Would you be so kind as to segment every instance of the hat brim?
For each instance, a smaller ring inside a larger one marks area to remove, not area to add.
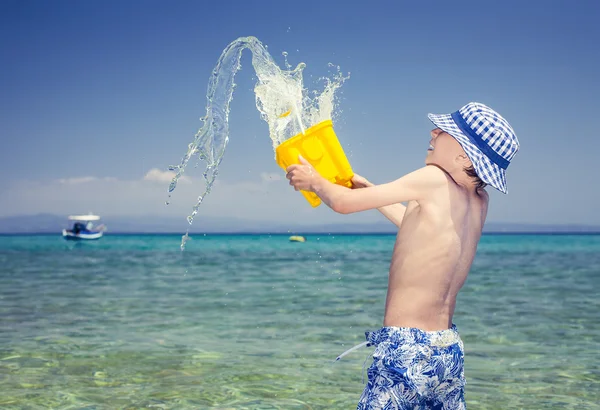
[[[453,137],[457,140],[471,161],[477,174],[482,181],[505,194],[507,193],[506,178],[506,170],[501,168],[490,160],[460,129],[456,124],[450,114],[428,114],[428,117],[433,124]]]

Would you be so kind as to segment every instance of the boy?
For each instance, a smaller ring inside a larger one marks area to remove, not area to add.
[[[464,346],[452,320],[457,296],[466,279],[475,255],[486,217],[489,198],[484,188],[488,184],[506,194],[505,170],[519,148],[519,142],[510,124],[496,112],[481,103],[469,103],[453,114],[428,116],[434,125],[424,167],[387,184],[375,185],[355,174],[352,190],[323,179],[306,160],[300,158],[301,163],[287,168],[287,178],[295,189],[315,192],[334,212],[345,214],[376,208],[399,228],[390,267],[383,325],[377,332],[366,332],[367,344],[376,346],[373,356],[374,360],[368,371],[368,383],[359,401],[358,409],[464,409]]]

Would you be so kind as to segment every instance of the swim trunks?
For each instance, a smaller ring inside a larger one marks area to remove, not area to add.
[[[440,331],[425,331],[413,328],[384,327],[374,332],[366,332],[367,346],[376,346],[373,356],[373,362],[368,371],[368,382],[358,404],[357,410],[372,410],[379,409],[392,410],[417,409],[422,410],[436,409],[445,410],[466,409],[464,397],[464,347],[455,324],[452,328]]]

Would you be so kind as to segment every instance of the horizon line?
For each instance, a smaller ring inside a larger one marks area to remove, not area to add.
[[[398,231],[389,231],[339,232],[318,232],[312,231],[300,232],[296,231],[288,232],[275,231],[277,232],[259,231],[212,231],[210,232],[189,232],[188,235],[216,235],[220,236],[233,235],[308,235],[345,235],[349,236],[356,235],[370,235],[374,236],[379,235],[396,235]],[[596,235],[600,235],[600,231],[483,231],[481,236],[488,235],[564,235],[587,235],[591,236]],[[112,232],[106,233],[102,236],[120,235],[121,236],[141,236],[160,235],[165,236],[178,235],[185,235],[185,232]],[[49,232],[0,232],[0,236],[61,236],[61,232]]]

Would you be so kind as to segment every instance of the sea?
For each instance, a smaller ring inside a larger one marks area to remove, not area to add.
[[[337,355],[365,340],[365,334],[382,326],[389,263],[394,242],[394,235],[308,234],[304,243],[289,241],[289,235],[249,234],[194,234],[181,252],[181,235],[122,235],[107,233],[101,240],[85,243],[66,242],[60,235],[0,235],[0,409],[354,409],[367,381],[366,370],[371,362],[372,347],[359,348],[336,362]],[[600,409],[600,234],[484,234],[472,270],[458,300],[454,320],[464,341],[467,409]]]

